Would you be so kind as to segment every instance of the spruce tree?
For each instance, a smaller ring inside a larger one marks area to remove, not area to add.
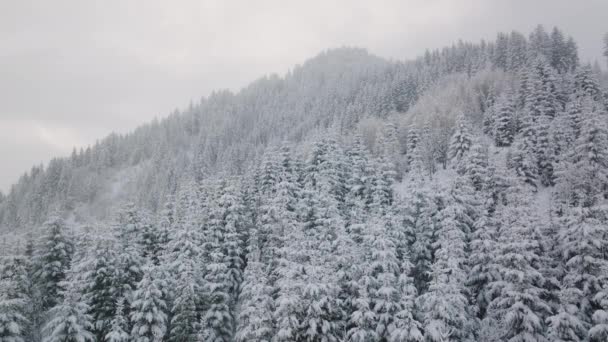
[[[105,335],[105,341],[112,342],[128,342],[130,338],[128,331],[129,326],[127,317],[125,317],[124,312],[125,299],[121,297],[117,300],[115,308],[115,312],[113,317],[111,321],[109,332]]]
[[[468,122],[462,113],[457,119],[455,128],[450,141],[449,152],[449,159],[454,163],[458,163],[465,155],[469,151],[472,144],[472,137],[468,126]]]
[[[225,246],[226,240],[225,209],[217,203],[212,209],[209,220],[208,236],[205,236],[204,248],[209,257],[209,261],[205,266],[205,272],[203,290],[207,299],[207,308],[201,322],[202,328],[199,338],[208,341],[218,342],[223,341],[231,341],[233,330],[233,318],[231,308],[233,295],[230,291],[233,285],[229,261]]]
[[[166,312],[166,304],[162,297],[162,293],[159,287],[158,281],[155,277],[154,270],[151,266],[145,266],[143,273],[143,277],[138,284],[133,296],[131,307],[130,319],[132,327],[131,334],[131,338],[136,342],[158,342],[163,340],[166,332],[167,317]]]
[[[605,258],[602,247],[608,243],[605,231],[606,225],[601,222],[601,215],[596,208],[572,208],[564,217],[564,227],[559,236],[565,269],[565,275],[562,281],[562,288],[560,294],[560,310],[557,315],[551,317],[551,327],[550,332],[554,335],[565,340],[569,336],[573,334],[582,340],[587,335],[587,331],[592,324],[592,317],[595,311],[599,309],[599,305],[595,302],[595,298],[601,291],[606,282],[603,276],[603,272],[608,266],[608,262]]]
[[[272,288],[268,283],[268,277],[266,267],[261,261],[260,240],[259,233],[254,229],[251,233],[248,247],[249,251],[247,258],[247,265],[245,269],[243,286],[239,298],[241,302],[241,309],[238,316],[237,323],[236,340],[244,342],[253,340],[264,342],[270,342],[274,333],[273,317],[274,303],[272,296]]]
[[[425,335],[428,341],[463,340],[469,340],[473,338],[473,317],[468,305],[467,293],[465,283],[468,272],[467,266],[468,236],[471,231],[472,220],[465,203],[455,196],[467,196],[467,192],[463,187],[467,181],[457,179],[453,189],[448,195],[446,206],[439,214],[439,228],[437,233],[438,237],[434,245],[435,253],[435,260],[431,268],[431,280],[427,292],[419,298],[424,312]]]
[[[116,295],[122,292],[119,288],[122,284],[117,283],[117,278],[118,270],[116,267],[118,261],[115,252],[109,245],[111,241],[99,241],[96,245],[95,250],[91,252],[89,257],[91,261],[90,270],[86,273],[83,296],[90,308],[90,312],[93,319],[93,332],[98,340],[102,340],[108,333],[111,326],[111,321],[116,310]]]
[[[493,133],[494,139],[496,146],[501,147],[509,146],[513,143],[514,137],[515,104],[513,100],[513,95],[509,91],[500,96],[495,105],[495,113],[496,118],[494,122]]]
[[[73,244],[66,234],[64,221],[57,216],[48,220],[44,225],[44,236],[41,240],[34,257],[34,267],[35,271],[34,275],[35,283],[39,288],[43,309],[47,309],[56,305],[61,301],[61,293],[60,284],[65,278],[70,265],[73,252]]]
[[[49,312],[50,321],[47,322],[44,327],[45,336],[42,342],[77,342],[96,341],[92,331],[93,329],[92,318],[88,313],[90,309],[80,296],[76,285],[73,281],[69,280],[61,283],[62,288],[61,293],[63,301],[52,308]]]
[[[176,261],[180,266],[175,291],[175,296],[171,310],[171,329],[167,340],[174,341],[193,342],[198,341],[198,334],[200,330],[200,316],[197,308],[198,300],[197,295],[201,292],[196,288],[199,286],[195,272],[197,272],[192,261],[179,259]],[[188,256],[183,257],[188,259]]]
[[[497,250],[495,261],[499,268],[500,278],[490,282],[490,291],[497,294],[488,307],[488,319],[500,322],[495,333],[505,340],[520,341],[546,341],[546,326],[545,319],[551,314],[551,308],[545,299],[547,294],[544,288],[545,279],[541,271],[541,247],[535,237],[535,229],[536,219],[529,211],[529,199],[530,195],[522,186],[514,188],[509,197],[509,206],[500,207],[497,211],[500,218],[501,226],[497,242]]]
[[[389,237],[386,228],[389,218],[381,217],[374,217],[367,223],[366,232],[363,238],[363,247],[366,254],[364,261],[364,274],[359,278],[357,297],[354,302],[355,311],[351,317],[350,323],[351,327],[347,333],[347,339],[354,341],[380,341],[389,340],[392,335],[396,338],[404,332],[396,330],[402,328],[407,321],[407,317],[402,316],[404,309],[400,300],[400,286],[398,277],[400,273],[400,266],[395,245]]]
[[[25,258],[10,256],[0,258],[0,341],[24,342],[30,339],[32,335],[32,323],[29,318],[32,314],[32,302],[31,293],[29,287],[30,283]]]

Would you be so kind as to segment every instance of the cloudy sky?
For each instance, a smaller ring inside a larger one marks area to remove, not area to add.
[[[85,146],[113,131],[126,132],[155,117],[161,117],[218,88],[238,89],[256,78],[269,73],[281,73],[328,48],[343,46],[365,47],[373,53],[387,58],[404,59],[418,56],[427,48],[441,47],[461,39],[474,41],[493,38],[498,31],[520,30],[527,33],[539,22],[548,27],[557,25],[577,40],[583,61],[601,59],[601,33],[608,31],[608,0],[444,0],[360,1],[354,0],[320,1],[258,0],[254,1],[208,0],[165,1],[161,0],[125,1],[121,0],[0,1],[0,190],[6,192],[19,176],[33,165],[70,152],[73,146]]]

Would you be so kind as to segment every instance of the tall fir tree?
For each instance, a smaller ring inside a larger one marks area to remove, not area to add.
[[[32,339],[34,327],[31,320],[33,307],[31,296],[29,276],[27,268],[27,260],[22,257],[10,256],[0,257],[0,340],[14,342],[23,342]]]
[[[501,147],[509,146],[513,143],[515,131],[515,110],[516,110],[513,96],[509,91],[501,95],[496,102],[495,108],[496,118],[494,122],[494,126],[492,132],[496,146]]]
[[[166,304],[162,297],[162,293],[159,287],[158,281],[155,277],[154,270],[151,266],[145,266],[142,279],[138,284],[133,296],[133,300],[131,306],[130,320],[132,325],[131,336],[132,340],[138,342],[156,342],[163,341],[166,331],[167,318],[166,311]]]
[[[250,235],[248,248],[247,265],[245,269],[243,286],[239,297],[241,302],[241,309],[238,316],[237,325],[236,340],[244,342],[253,340],[264,342],[270,342],[274,333],[274,324],[272,315],[274,308],[274,302],[272,296],[272,292],[273,288],[269,285],[268,279],[267,270],[261,259],[260,242],[260,237],[258,231],[253,229]]]
[[[459,163],[468,151],[469,151],[472,144],[472,137],[471,135],[468,121],[463,114],[458,116],[456,123],[455,128],[450,141],[449,152],[449,159],[454,163]]]
[[[52,308],[49,312],[50,319],[44,326],[45,337],[43,338],[43,342],[79,342],[96,341],[92,332],[93,328],[92,322],[93,318],[88,314],[90,308],[82,299],[79,293],[77,285],[71,280],[75,277],[69,277],[68,280],[61,282],[61,292],[63,301]]]
[[[60,284],[65,278],[71,264],[71,261],[74,250],[73,244],[65,231],[65,224],[63,220],[58,217],[54,217],[45,222],[44,229],[45,235],[41,240],[35,252],[34,261],[34,267],[35,271],[34,275],[35,283],[39,288],[43,309],[47,309],[56,305],[61,301],[61,293]]]
[[[110,342],[129,342],[130,336],[128,332],[129,330],[128,318],[124,314],[125,299],[121,297],[117,300],[115,308],[115,312],[113,317],[111,321],[111,325],[109,331],[105,337],[105,341]]]
[[[497,252],[495,262],[499,268],[500,278],[490,283],[490,291],[496,294],[488,308],[488,315],[485,319],[498,323],[495,327],[495,332],[501,339],[516,341],[546,341],[546,325],[545,320],[551,313],[551,307],[546,301],[545,279],[541,271],[541,247],[535,237],[535,225],[537,221],[529,211],[530,194],[521,186],[516,186],[509,195],[509,204],[498,209],[501,225],[497,243]]]

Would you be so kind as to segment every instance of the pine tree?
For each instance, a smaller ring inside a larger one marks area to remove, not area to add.
[[[379,138],[378,146],[380,151],[379,155],[387,162],[390,163],[391,168],[397,178],[401,179],[401,173],[404,167],[401,155],[400,146],[397,135],[397,129],[394,123],[388,121],[383,128],[382,134]]]
[[[512,94],[507,92],[501,95],[497,101],[495,106],[496,118],[494,122],[493,135],[496,146],[501,147],[510,146],[514,139],[514,130],[515,106]]]
[[[157,224],[153,223],[147,215],[143,222],[141,224],[141,231],[140,244],[142,248],[142,256],[147,259],[152,261],[155,265],[159,263],[158,257],[161,253],[162,247],[160,239],[161,239],[161,233],[159,228]]]
[[[593,321],[593,325],[589,331],[589,340],[592,342],[596,342],[605,341],[608,337],[608,285],[604,285],[602,291],[597,294],[594,298],[595,303],[598,303],[599,309],[594,312],[592,317]]]
[[[496,260],[497,236],[496,225],[494,218],[490,217],[488,213],[484,211],[474,223],[475,228],[471,235],[470,249],[471,253],[468,258],[467,263],[470,268],[466,282],[475,304],[475,312],[478,319],[482,320],[485,318],[487,309],[489,304],[493,299],[493,295],[489,288],[489,284],[500,279],[500,275],[498,266],[495,261]]]
[[[183,223],[176,223],[169,245],[165,249],[165,253],[161,258],[162,279],[161,290],[169,308],[167,320],[168,324],[169,340],[174,340],[176,333],[189,335],[192,330],[200,324],[200,318],[204,310],[203,269],[202,261],[204,252],[201,247],[203,240],[197,223],[194,208],[190,208],[191,212]],[[192,301],[194,301],[195,322],[192,322]],[[187,317],[184,321],[176,319],[179,314]]]
[[[540,182],[546,186],[554,185],[555,178],[554,171],[554,153],[550,138],[550,118],[547,116],[542,116],[537,119],[537,127],[536,152]]]
[[[264,259],[275,260],[275,267],[270,267],[270,282],[276,292],[275,308],[273,319],[276,323],[276,333],[272,341],[295,341],[301,333],[301,320],[303,316],[303,309],[300,300],[305,282],[304,262],[307,258],[304,235],[296,220],[296,203],[299,196],[296,192],[296,188],[287,178],[280,183],[276,198],[272,202],[271,207],[272,219],[267,221],[271,223],[265,230],[271,234],[268,240],[271,254]]]
[[[598,102],[601,98],[601,90],[600,85],[598,81],[594,75],[591,65],[588,64],[577,69],[577,70],[574,76],[574,95],[576,98],[585,97],[589,97]]]
[[[216,206],[210,214],[208,237],[206,235],[204,245],[205,251],[209,256],[209,261],[205,266],[205,272],[203,290],[208,301],[206,312],[202,318],[202,329],[199,338],[208,341],[218,342],[223,341],[228,341],[232,338],[233,326],[233,318],[230,306],[232,303],[232,294],[229,290],[233,284],[231,281],[229,264],[224,244],[226,237],[226,227],[224,224],[224,211],[222,207]]]
[[[273,319],[272,315],[274,308],[274,304],[272,296],[272,288],[268,283],[268,278],[265,266],[261,261],[260,241],[258,232],[254,229],[250,234],[249,249],[247,260],[247,267],[245,268],[244,281],[239,298],[241,302],[241,309],[238,316],[237,325],[236,340],[244,342],[253,340],[264,342],[270,342],[273,335]]]
[[[121,292],[119,288],[122,284],[117,283],[116,275],[118,271],[116,268],[117,259],[116,254],[109,245],[109,241],[99,241],[94,251],[90,252],[91,268],[84,276],[85,280],[83,297],[89,306],[93,324],[93,332],[98,340],[102,340],[108,333],[111,326],[111,322],[116,310],[116,301],[115,296]]]
[[[601,224],[601,215],[596,209],[574,208],[564,216],[564,228],[560,233],[559,240],[562,244],[561,248],[566,273],[562,281],[562,288],[560,298],[560,312],[551,318],[552,325],[550,331],[556,336],[565,340],[568,336],[575,335],[580,339],[584,339],[591,324],[593,313],[599,308],[594,298],[602,291],[604,283],[603,272],[608,266],[608,262],[605,257],[601,246],[606,244],[605,224]]]
[[[581,124],[581,132],[573,144],[573,148],[569,151],[558,173],[558,186],[562,197],[566,197],[566,201],[572,205],[579,205],[585,207],[591,207],[605,196],[608,182],[608,134],[608,128],[605,121],[606,115],[596,102],[587,99],[583,104],[584,119]]]
[[[411,181],[409,185],[407,194],[404,200],[405,207],[403,210],[403,224],[410,251],[410,262],[413,264],[412,275],[416,289],[419,294],[423,294],[426,290],[430,279],[430,268],[433,261],[433,244],[435,237],[436,227],[435,220],[436,206],[431,197],[422,188],[422,183],[415,181]]]
[[[476,191],[481,191],[488,187],[490,179],[488,152],[487,148],[478,142],[474,142],[473,146],[471,147],[471,151],[468,155],[465,162],[460,166],[459,173],[463,174],[469,179],[471,184]]]
[[[342,316],[339,311],[341,304],[337,299],[339,291],[336,274],[338,268],[336,255],[340,252],[336,249],[336,237],[343,232],[344,224],[341,219],[336,201],[327,190],[320,187],[316,191],[312,189],[310,183],[305,186],[300,204],[300,218],[304,232],[304,247],[307,252],[308,257],[303,269],[305,273],[306,282],[301,288],[301,306],[304,314],[300,323],[301,330],[300,337],[311,341],[336,341],[340,330],[338,317]],[[326,182],[320,174],[317,179],[321,185]]]
[[[231,186],[225,186],[221,195],[218,199],[218,204],[222,211],[222,223],[223,227],[222,248],[228,269],[229,277],[228,291],[232,298],[233,305],[239,290],[243,278],[244,256],[242,249],[242,240],[244,233],[244,225],[243,208],[240,201],[237,196],[237,190]]]
[[[362,143],[360,136],[357,136],[347,153],[349,163],[351,166],[347,182],[347,192],[345,202],[345,214],[347,221],[347,226],[354,224],[362,223],[363,218],[359,217],[372,201],[373,183],[372,171],[373,171],[371,163]]]
[[[431,268],[431,279],[428,291],[419,298],[424,312],[425,334],[428,341],[440,341],[451,340],[456,341],[472,339],[473,326],[473,316],[469,309],[465,281],[468,272],[466,262],[468,248],[467,243],[472,226],[472,219],[469,215],[469,210],[459,197],[469,195],[472,190],[467,191],[464,187],[467,181],[457,179],[447,199],[446,207],[440,212],[438,237],[434,246],[435,252],[435,261]]]
[[[197,308],[198,300],[197,295],[200,293],[197,288],[198,284],[193,263],[188,260],[183,260],[180,257],[177,262],[180,266],[175,292],[175,297],[171,311],[172,316],[171,321],[171,329],[168,338],[169,341],[174,341],[193,342],[198,341],[198,334],[200,330],[200,318]],[[182,258],[188,258],[187,255]]]
[[[158,281],[154,276],[154,269],[148,265],[144,270],[142,279],[138,284],[133,296],[133,300],[131,306],[130,320],[132,325],[131,338],[137,342],[158,342],[163,340],[166,332],[166,304],[162,298],[162,293],[159,288]]]
[[[421,159],[420,150],[420,134],[419,129],[413,124],[408,127],[407,141],[406,143],[407,161],[408,171],[412,172],[411,171],[415,164],[421,162],[420,157]]]
[[[555,78],[553,71],[544,58],[540,57],[534,60],[528,71],[525,87],[524,116],[522,124],[523,128],[522,132],[523,136],[521,148],[524,154],[528,154],[531,159],[528,164],[534,163],[536,170],[532,170],[531,164],[524,168],[522,163],[522,170],[526,175],[527,181],[532,183],[531,175],[536,171],[538,178],[543,185],[553,185],[554,179],[554,164],[552,147],[550,143],[550,139],[549,130],[551,121],[561,109],[556,97],[557,92]]]
[[[449,154],[449,158],[452,162],[456,163],[460,161],[470,149],[472,142],[472,138],[469,129],[468,122],[462,113],[457,119],[455,128],[450,141]]]
[[[513,31],[509,38],[509,46],[507,63],[508,65],[508,70],[513,71],[517,71],[525,65],[527,58],[528,51],[527,42],[525,36],[518,32]]]
[[[551,313],[551,308],[545,300],[547,294],[544,286],[545,280],[541,271],[539,242],[534,237],[534,226],[537,221],[529,212],[529,195],[522,186],[514,188],[509,197],[509,205],[498,209],[501,225],[497,243],[497,250],[495,261],[499,268],[500,278],[490,283],[490,291],[497,294],[489,305],[487,319],[500,322],[495,333],[499,335],[501,339],[515,341],[547,341],[545,319]]]
[[[70,280],[61,283],[62,290],[61,291],[63,302],[56,305],[49,312],[50,321],[44,326],[45,337],[43,338],[43,342],[77,342],[96,341],[92,331],[93,329],[92,318],[88,313],[90,309],[88,305],[81,299],[76,285]]]
[[[73,244],[67,236],[64,230],[64,221],[57,217],[53,217],[44,224],[45,235],[40,242],[34,257],[35,279],[35,283],[39,288],[43,309],[47,309],[54,306],[60,302],[61,298],[60,282],[64,280],[70,265],[73,252]]]
[[[24,342],[31,337],[32,322],[27,318],[31,316],[32,304],[32,299],[30,298],[29,283],[25,259],[21,257],[11,257],[1,257],[0,263],[0,341]]]
[[[110,342],[128,342],[130,337],[128,333],[128,319],[124,315],[124,311],[125,299],[121,297],[116,303],[115,313],[112,319],[110,328],[108,332],[105,337],[105,341]]]
[[[407,336],[402,329],[407,323],[407,317],[403,315],[404,308],[400,299],[400,286],[398,277],[400,273],[400,266],[395,245],[388,235],[386,227],[391,218],[386,217],[374,217],[367,223],[366,232],[363,238],[363,249],[366,253],[364,261],[364,272],[358,281],[358,290],[357,297],[354,301],[355,310],[350,321],[351,327],[347,333],[348,341],[382,341],[389,340],[392,336],[396,339],[401,336]],[[412,330],[412,336],[417,335]],[[410,298],[401,298],[405,301]]]

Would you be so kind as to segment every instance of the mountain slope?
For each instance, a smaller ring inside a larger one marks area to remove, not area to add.
[[[574,45],[556,28],[550,35],[540,26],[527,39],[518,33],[500,34],[494,44],[459,44],[408,63],[388,62],[353,48],[326,52],[285,76],[261,79],[238,93],[218,92],[185,112],[145,126],[126,136],[112,135],[94,147],[26,175],[3,202],[3,220],[14,232],[3,236],[0,263],[0,339],[57,342],[66,341],[307,341],[406,342],[435,341],[605,341],[608,337],[608,256],[608,97],[591,66],[579,66]]]

